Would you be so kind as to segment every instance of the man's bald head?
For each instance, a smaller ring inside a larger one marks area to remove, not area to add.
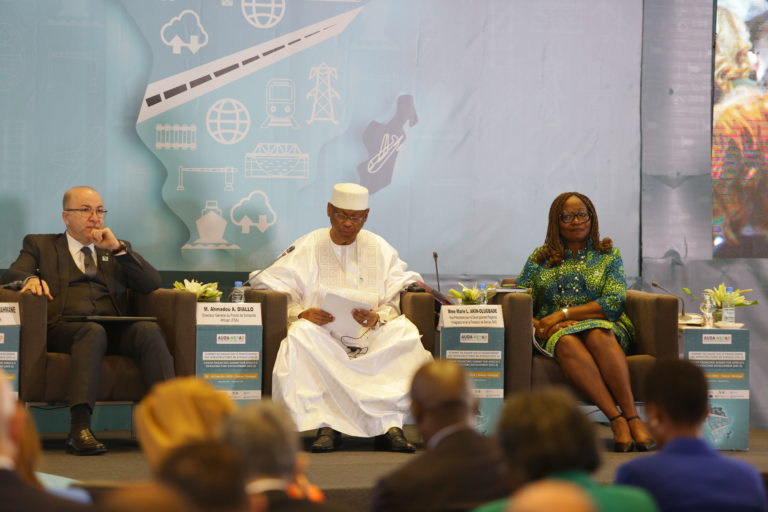
[[[98,193],[94,188],[87,186],[77,186],[71,188],[65,192],[62,202],[62,209],[65,210],[72,207],[72,198],[81,192],[85,192],[89,191],[98,194]]]
[[[596,512],[597,510],[592,500],[584,489],[570,482],[554,480],[542,480],[528,485],[520,489],[511,500],[505,512],[547,512],[551,511],[572,512]]]
[[[459,365],[453,361],[443,360],[437,360],[426,364],[417,371],[412,381],[411,390],[412,408],[417,421],[424,414],[428,414],[441,423],[453,423],[469,419],[474,414],[475,402],[468,373]]]

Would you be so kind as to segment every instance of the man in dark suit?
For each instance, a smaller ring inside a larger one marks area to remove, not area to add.
[[[75,317],[89,315],[120,316],[130,315],[127,292],[149,293],[159,287],[160,277],[157,271],[130,247],[130,243],[118,239],[104,223],[106,212],[102,198],[97,191],[89,187],[74,187],[64,194],[62,217],[67,231],[63,234],[26,235],[19,257],[0,280],[5,283],[16,281],[24,282],[21,291],[46,296],[49,300],[47,342],[49,351],[71,354],[71,374],[68,396],[71,414],[70,432],[66,442],[67,450],[78,455],[95,455],[105,453],[107,448],[94,437],[90,429],[91,415],[98,391],[101,361],[107,352],[134,357],[140,366],[147,389],[157,382],[174,377],[173,361],[157,322],[148,321],[99,323],[91,321],[68,321]]]
[[[277,512],[331,512],[339,510],[320,502],[324,499],[322,491],[310,484],[305,475],[307,463],[306,454],[299,452],[299,440],[294,423],[286,410],[279,404],[265,400],[237,409],[227,421],[223,429],[223,441],[240,454],[244,467],[246,486],[250,510]]]
[[[24,483],[15,470],[16,460],[20,443],[24,434],[23,417],[20,413],[15,399],[8,383],[6,374],[0,369],[0,497],[0,512],[50,511],[71,512],[78,512],[92,509],[89,507],[54,496],[40,489],[34,488]]]
[[[373,512],[444,511],[469,510],[489,501],[508,496],[510,492],[505,464],[496,443],[473,430],[475,401],[468,375],[462,367],[452,361],[443,360],[427,363],[416,372],[411,385],[411,411],[426,446],[426,452],[378,481],[373,491],[372,508]]]

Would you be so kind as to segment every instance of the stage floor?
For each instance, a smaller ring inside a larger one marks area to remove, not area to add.
[[[310,480],[325,491],[330,501],[353,510],[366,510],[370,491],[379,477],[395,469],[418,455],[378,452],[373,450],[373,439],[345,437],[340,451],[327,454],[310,454],[310,466],[308,471]],[[97,436],[111,449],[107,455],[93,457],[78,457],[65,454],[63,447],[63,436],[45,435],[43,441],[44,449],[42,471],[86,483],[101,483],[108,484],[150,479],[151,474],[136,441],[132,440],[129,432],[101,433]],[[751,430],[749,451],[723,452],[729,456],[750,462],[761,472],[768,472],[768,430]],[[612,482],[618,466],[636,457],[648,456],[637,452],[623,454],[604,452],[601,466],[595,475],[597,480],[604,483]],[[598,425],[599,434],[608,446],[611,438],[610,427]],[[414,441],[420,440],[414,427],[408,425],[405,430],[408,438]],[[313,432],[307,432],[302,435],[306,447],[312,440]]]

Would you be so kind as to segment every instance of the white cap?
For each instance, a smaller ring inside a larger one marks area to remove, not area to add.
[[[331,204],[340,209],[347,210],[360,211],[368,209],[368,198],[369,194],[368,189],[360,185],[352,183],[340,183],[333,186]]]

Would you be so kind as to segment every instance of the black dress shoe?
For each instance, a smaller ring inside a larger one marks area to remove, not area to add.
[[[66,449],[67,453],[84,456],[91,455],[99,455],[107,452],[108,451],[105,445],[96,439],[90,429],[85,428],[75,432],[70,432],[66,442]]]
[[[311,446],[311,451],[314,453],[326,453],[335,451],[341,444],[341,433],[329,427],[323,427],[318,429],[316,437]]]
[[[404,435],[403,430],[397,427],[391,427],[385,434],[377,436],[374,441],[375,450],[408,453],[414,453],[416,450],[415,446],[408,441]]]

